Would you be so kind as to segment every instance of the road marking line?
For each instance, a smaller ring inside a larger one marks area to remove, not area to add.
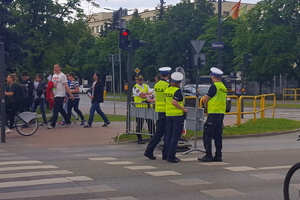
[[[25,164],[39,164],[43,163],[40,161],[28,160],[30,161],[26,160],[25,160],[23,161],[8,161],[0,162],[0,166],[3,165],[10,165]]]
[[[257,168],[261,170],[265,170],[280,169],[287,169],[291,168],[291,164],[290,166],[277,166],[267,167],[263,167]]]
[[[166,176],[177,175],[181,175],[183,174],[173,171],[159,171],[155,172],[144,172],[153,176]]]
[[[129,167],[123,167],[125,168],[133,170],[137,170],[150,169],[156,169],[156,167],[150,166],[131,166]]]
[[[96,157],[94,158],[88,158],[89,160],[96,161],[105,161],[114,160],[118,160],[116,158],[110,157]]]
[[[83,181],[92,180],[91,178],[87,177],[85,177],[85,179],[81,176],[79,177],[75,177],[57,178],[44,179],[34,180],[20,181],[4,182],[0,183],[0,188],[4,188],[17,187],[25,186],[42,185],[50,184],[65,183],[79,181]]]
[[[24,191],[17,192],[1,193],[0,198],[1,199],[20,199],[29,198],[40,197],[55,196],[70,195],[83,194],[99,192],[105,192],[116,191],[116,190],[112,188],[105,185],[98,185],[94,186],[80,187],[64,188],[56,189],[38,190]]]
[[[22,173],[6,174],[0,174],[0,179],[18,178],[31,177],[40,176],[55,175],[72,174],[73,172],[66,170],[60,170],[56,171],[48,171],[32,172]]]
[[[105,163],[113,165],[121,165],[132,164],[135,162],[125,161],[120,161],[116,162],[105,162]]]
[[[246,166],[240,166],[236,167],[227,167],[223,168],[225,169],[236,172],[249,171],[257,170],[258,169]]]
[[[34,169],[45,169],[58,168],[58,167],[51,165],[43,165],[39,166],[24,166],[14,167],[10,167],[0,168],[0,172],[3,171],[10,171],[19,170]]]

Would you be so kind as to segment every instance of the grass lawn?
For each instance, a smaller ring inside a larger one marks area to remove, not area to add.
[[[235,126],[226,126],[223,130],[223,136],[230,135],[243,135],[259,133],[274,132],[295,130],[300,128],[300,121],[292,120],[281,118],[268,118],[264,119],[257,119],[255,124],[252,119],[244,123],[239,127]],[[135,140],[137,139],[136,135],[123,135],[120,137],[120,141],[124,141]],[[194,131],[188,130],[186,136],[185,134],[184,138],[190,138],[190,139],[194,137]],[[203,132],[198,130],[197,135],[198,136],[202,136]],[[148,138],[151,136],[143,136],[143,138]],[[116,140],[117,136],[115,139]]]

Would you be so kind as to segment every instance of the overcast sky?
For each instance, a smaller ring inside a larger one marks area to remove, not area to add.
[[[84,8],[86,14],[101,12],[106,11],[102,8],[109,8],[115,10],[119,9],[120,7],[129,9],[133,9],[138,8],[139,11],[143,11],[145,9],[154,9],[160,2],[160,0],[93,0],[100,5],[100,8],[94,8],[91,10],[86,3],[82,2],[82,8]],[[165,0],[167,6],[171,4],[174,5],[180,2],[180,0]],[[261,0],[243,0],[240,2],[245,3],[256,3]],[[229,0],[232,2],[237,2],[240,0]],[[62,1],[64,0],[59,0]]]

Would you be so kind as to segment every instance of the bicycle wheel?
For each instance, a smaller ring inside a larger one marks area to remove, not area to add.
[[[300,198],[300,162],[295,164],[289,169],[289,170],[286,175],[284,182],[283,192],[284,194],[284,200],[299,200]]]
[[[34,134],[37,131],[38,127],[38,119],[36,118],[31,119],[28,123],[24,121],[24,120],[19,117],[17,117],[15,123],[15,128],[20,135],[26,136],[30,136]]]

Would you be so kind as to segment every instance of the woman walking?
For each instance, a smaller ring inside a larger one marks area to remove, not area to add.
[[[88,124],[83,127],[85,128],[89,128],[91,127],[93,122],[94,116],[95,111],[101,116],[104,121],[103,127],[107,126],[111,123],[103,112],[100,107],[100,103],[104,102],[103,101],[103,95],[104,87],[101,81],[100,74],[99,72],[95,72],[93,76],[94,80],[94,82],[92,86],[92,89],[91,94],[89,94],[90,99],[92,100],[91,102],[92,104],[89,113],[90,115],[88,120]]]
[[[20,87],[16,81],[17,81],[17,75],[15,74],[9,74],[6,79],[7,81],[8,87],[6,91],[5,92],[5,96],[7,96],[7,102],[8,102],[5,107],[6,115],[6,117],[7,115],[9,120],[8,129],[4,132],[8,134],[12,132],[14,127],[15,119],[15,117],[17,113],[22,107],[22,99]]]

